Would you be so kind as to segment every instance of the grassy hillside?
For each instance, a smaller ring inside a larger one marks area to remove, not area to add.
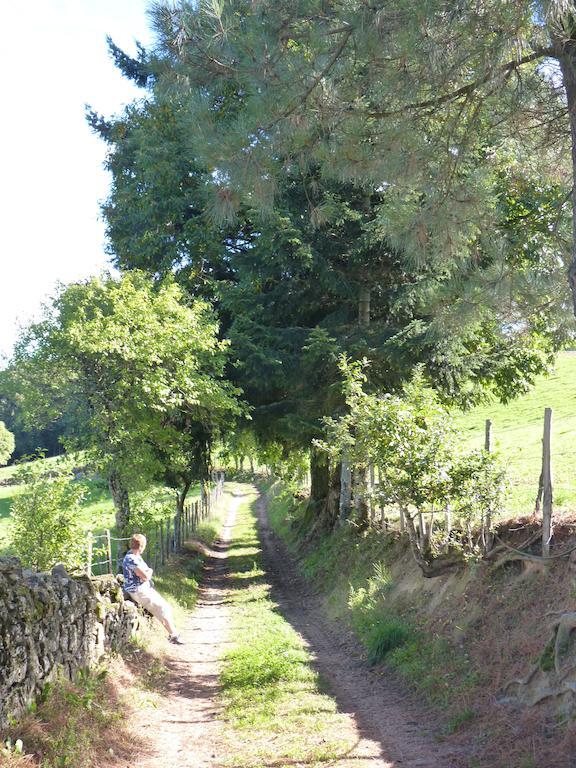
[[[552,462],[555,510],[576,511],[576,480],[574,469],[576,458],[576,352],[565,352],[559,356],[554,373],[547,377],[540,377],[532,391],[507,405],[494,402],[478,407],[458,418],[458,424],[464,431],[469,447],[482,447],[484,440],[484,427],[486,419],[491,419],[494,446],[508,466],[512,484],[509,505],[510,512],[514,514],[530,513],[533,509],[538,486],[541,458],[541,443],[543,428],[543,416],[545,407],[553,408],[552,443]]]

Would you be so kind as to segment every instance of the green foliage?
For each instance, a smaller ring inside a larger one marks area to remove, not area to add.
[[[446,496],[454,446],[454,430],[446,409],[440,404],[437,396],[425,383],[421,371],[417,372],[400,395],[372,394],[364,391],[367,378],[363,370],[365,363],[351,363],[344,358],[341,363],[348,413],[337,420],[326,419],[328,439],[317,444],[335,458],[346,452],[352,465],[359,470],[373,463],[380,471],[380,496],[384,503],[397,505],[403,509],[414,507],[419,510],[439,503]]]
[[[109,122],[90,115],[91,126],[108,142],[113,188],[103,210],[108,226],[109,249],[117,265],[159,276],[174,274],[193,297],[215,297],[239,365],[229,373],[254,407],[252,427],[261,446],[281,444],[284,452],[304,448],[321,433],[320,419],[342,409],[337,360],[342,351],[354,359],[369,358],[371,383],[396,390],[418,362],[424,364],[435,386],[445,399],[473,403],[490,387],[508,399],[545,367],[567,331],[558,315],[558,289],[564,273],[558,267],[557,248],[546,227],[557,208],[565,227],[561,183],[542,183],[536,170],[520,174],[526,163],[514,147],[501,151],[487,173],[477,167],[493,155],[489,128],[479,124],[479,144],[458,173],[458,203],[446,204],[444,188],[435,189],[428,173],[404,167],[406,135],[362,140],[353,128],[344,156],[327,160],[323,140],[340,142],[344,136],[330,137],[327,125],[308,137],[307,98],[302,105],[302,126],[268,136],[271,144],[280,138],[280,151],[273,153],[260,131],[266,119],[246,135],[254,111],[275,110],[287,99],[292,113],[293,83],[288,90],[283,69],[274,85],[281,89],[270,102],[269,75],[259,81],[258,55],[268,62],[270,19],[280,15],[289,30],[294,22],[313,35],[306,45],[294,41],[278,50],[278,62],[287,56],[292,79],[295,66],[306,72],[319,49],[335,42],[323,25],[343,11],[353,39],[371,38],[368,57],[378,53],[374,38],[353,10],[331,9],[325,20],[279,6],[270,14],[236,1],[214,12],[204,5],[176,4],[170,14],[158,6],[153,13],[159,38],[154,54],[131,59],[112,45],[113,58],[124,75],[148,87],[144,97]],[[223,61],[231,57],[229,69],[213,72],[213,63],[172,40],[186,40],[192,28],[209,49],[223,45]],[[345,46],[339,58],[353,90],[362,79]],[[433,141],[416,131],[413,139],[431,164],[438,154]],[[370,295],[369,324],[358,324],[360,295]],[[387,159],[379,174],[374,168],[373,141]],[[518,270],[517,255],[530,240],[532,256]],[[343,157],[350,158],[352,173],[334,171]],[[370,163],[351,160],[370,146]],[[303,130],[303,145],[290,143]],[[391,158],[401,154],[401,171]],[[183,81],[196,87],[180,90]],[[529,238],[527,222],[537,237]]]
[[[14,436],[5,426],[4,422],[0,421],[0,467],[7,463],[14,451],[15,445]]]
[[[439,401],[438,396],[427,385],[421,371],[417,370],[412,379],[398,395],[366,392],[367,378],[363,369],[366,363],[352,363],[343,357],[341,364],[348,412],[338,419],[326,419],[327,439],[316,443],[336,461],[344,454],[360,477],[365,477],[367,466],[372,465],[378,469],[379,479],[376,495],[380,503],[401,509],[407,522],[410,541],[417,560],[422,563],[432,555],[433,543],[429,535],[417,539],[413,522],[414,514],[449,508],[455,519],[465,526],[468,533],[467,554],[475,552],[470,530],[502,512],[506,486],[505,472],[498,457],[483,451],[463,452],[454,424],[454,418]]]
[[[138,491],[133,496],[133,500],[131,522],[135,530],[148,530],[154,527],[159,523],[174,517],[174,499],[173,494],[169,493],[167,489],[157,488],[153,488],[146,491]]]
[[[457,456],[450,470],[450,476],[451,486],[449,490],[449,498],[457,517],[471,526],[476,525],[490,514],[496,520],[504,511],[504,505],[507,489],[507,476],[500,460],[495,454],[489,453],[484,450],[475,450]]]
[[[21,466],[16,473],[16,480],[24,486],[22,492],[12,500],[11,545],[25,566],[44,572],[59,562],[70,568],[80,567],[85,553],[85,541],[80,531],[78,517],[84,491],[81,485],[73,479],[70,465],[63,462],[51,465],[48,472],[41,462],[30,462]]]
[[[461,712],[450,719],[445,729],[445,733],[449,735],[459,730],[461,726],[469,722],[474,719],[476,713],[473,708],[468,707]]]
[[[89,461],[110,478],[117,508],[119,529],[125,528],[129,514],[127,489],[149,486],[150,481],[169,474],[174,483],[188,484],[200,474],[205,463],[206,444],[211,435],[239,412],[236,389],[223,380],[227,343],[218,339],[218,326],[212,310],[205,301],[189,302],[171,279],[156,285],[140,272],[132,272],[120,278],[103,277],[68,286],[55,297],[43,321],[30,326],[20,340],[10,367],[12,383],[29,423],[45,423],[66,413],[73,416],[74,428],[68,438],[68,447],[85,449]]]
[[[457,698],[472,690],[477,683],[477,677],[471,668],[468,658],[443,639],[417,632],[403,644],[390,652],[387,657],[387,663],[410,680],[418,692],[430,702],[446,708]]]
[[[151,94],[162,104],[171,99],[197,129],[188,138],[199,166],[220,169],[206,180],[205,193],[212,220],[226,222],[256,208],[271,218],[284,211],[285,178],[300,175],[306,179],[302,221],[328,233],[356,225],[363,212],[350,204],[354,194],[333,193],[342,180],[380,198],[349,260],[366,267],[365,240],[380,238],[382,251],[391,249],[406,272],[417,273],[392,287],[399,299],[396,318],[419,306],[434,307],[436,319],[421,316],[428,342],[434,334],[439,347],[434,362],[441,370],[451,357],[453,376],[466,367],[470,376],[484,379],[496,361],[470,337],[491,338],[503,359],[506,333],[528,346],[531,329],[555,335],[566,307],[566,294],[558,293],[569,256],[570,208],[566,201],[571,185],[563,105],[548,67],[534,64],[555,55],[570,72],[574,65],[564,43],[570,20],[567,4],[491,2],[479,9],[470,1],[453,8],[441,0],[424,3],[405,0],[397,7],[336,4],[320,11],[313,0],[298,5],[267,0],[254,7],[237,0],[214,8],[180,1],[169,11],[158,5],[153,12],[158,38],[153,55],[164,64]],[[311,253],[295,217],[287,228],[298,254]],[[462,338],[465,324],[471,333],[462,344],[449,336]],[[528,317],[529,330],[517,317]]]
[[[382,619],[374,624],[364,639],[368,654],[368,661],[372,664],[376,664],[382,661],[390,652],[408,642],[412,635],[412,630],[402,621],[398,619]]]

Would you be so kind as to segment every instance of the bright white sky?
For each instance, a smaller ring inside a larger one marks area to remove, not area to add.
[[[103,169],[105,146],[90,130],[83,117],[86,102],[106,116],[116,112],[142,92],[122,77],[108,57],[105,38],[108,33],[121,48],[133,55],[135,39],[149,45],[151,38],[146,11],[148,0],[29,0],[4,4],[0,37],[0,69],[3,73],[2,116],[0,123],[0,144],[2,148],[0,222],[0,356],[9,354],[21,323],[33,318],[58,281],[65,283],[97,273],[108,266],[103,246],[105,228],[100,218],[99,201],[107,196],[109,176]]]

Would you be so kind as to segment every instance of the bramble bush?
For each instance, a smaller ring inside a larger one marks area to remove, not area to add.
[[[439,552],[432,535],[433,525],[416,528],[416,518],[426,513],[432,522],[438,513],[444,513],[444,543],[449,545],[452,526],[465,532],[456,543],[465,555],[475,554],[485,549],[489,541],[489,528],[495,516],[502,510],[506,484],[504,471],[497,457],[485,451],[462,452],[451,414],[426,383],[423,373],[418,368],[400,394],[366,392],[365,361],[352,362],[342,357],[339,366],[343,375],[347,412],[339,418],[326,420],[327,439],[315,443],[337,463],[344,454],[359,481],[354,491],[359,494],[367,493],[362,481],[371,465],[378,469],[379,482],[372,494],[380,504],[398,509],[403,517],[414,556],[423,569]],[[482,534],[473,541],[472,531],[479,526]]]

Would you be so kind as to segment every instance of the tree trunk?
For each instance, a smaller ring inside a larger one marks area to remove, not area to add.
[[[191,486],[191,482],[187,481],[182,487],[180,491],[177,491],[176,504],[178,514],[183,514],[184,510],[185,500],[186,502],[187,495]]]
[[[355,470],[353,475],[354,503],[357,524],[361,530],[366,530],[369,525],[370,512],[367,494],[367,482],[368,472],[367,468],[360,468]]]
[[[359,291],[358,320],[360,326],[368,326],[370,323],[371,301],[371,289],[366,286],[362,286]]]
[[[572,292],[573,310],[576,316],[576,207],[574,197],[574,181],[576,177],[576,40],[560,40],[556,44],[558,59],[561,68],[566,95],[571,135],[571,149],[573,176],[572,215],[572,259],[568,271],[568,280]]]
[[[328,492],[322,513],[322,526],[327,530],[333,530],[339,520],[341,488],[341,465],[338,463],[330,473],[330,479]]]
[[[330,481],[329,463],[325,454],[316,448],[310,448],[310,496],[307,508],[302,520],[302,527],[309,528],[315,524],[323,509],[329,493]]]
[[[545,415],[543,445],[542,472],[543,495],[542,500],[543,507],[542,512],[542,529],[543,533],[542,542],[542,555],[546,557],[550,555],[550,543],[552,536],[552,515],[553,499],[552,486],[551,463],[551,438],[552,408],[545,408]]]
[[[351,472],[347,454],[343,453],[342,458],[340,484],[339,511],[339,522],[342,523],[350,517],[351,501]]]
[[[129,494],[123,483],[120,475],[116,469],[111,469],[108,480],[109,488],[115,508],[115,515],[117,532],[119,536],[129,535],[133,532],[130,529],[130,509]]]

